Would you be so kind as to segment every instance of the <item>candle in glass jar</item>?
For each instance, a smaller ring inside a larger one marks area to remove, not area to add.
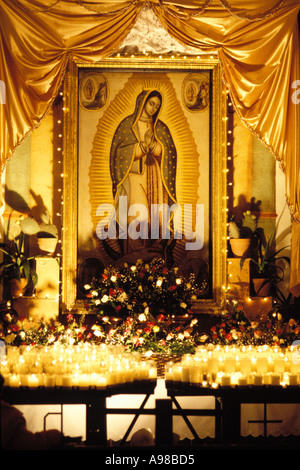
[[[19,387],[20,383],[20,376],[15,374],[9,377],[9,386],[12,387]]]
[[[280,385],[280,375],[278,374],[272,373],[271,375],[270,373],[271,381],[271,385]]]
[[[182,367],[178,365],[174,365],[176,366],[173,366],[173,380],[176,381],[181,381],[182,373]]]
[[[240,359],[240,370],[243,375],[248,375],[251,371],[251,358],[248,356],[242,356]]]
[[[253,377],[253,385],[257,386],[261,386],[263,383],[263,376],[260,374],[254,374]]]
[[[38,386],[39,386],[39,379],[35,374],[31,374],[29,375],[28,376],[28,385],[30,388],[34,388]]]
[[[231,384],[231,375],[227,374],[222,374],[221,379],[221,385],[224,386],[230,386]]]
[[[201,369],[199,365],[192,365],[190,371],[190,382],[193,383],[200,383],[202,379],[202,376]]]
[[[72,376],[71,374],[67,374],[62,376],[62,386],[65,387],[72,387],[73,383]]]
[[[289,381],[289,385],[292,386],[298,385],[298,378],[297,374],[293,374],[291,372],[288,376]]]
[[[242,386],[246,386],[248,384],[247,377],[239,377],[238,382],[239,385]]]
[[[265,356],[261,356],[263,357],[257,357],[256,362],[256,370],[258,374],[264,374],[268,372],[268,358]]]
[[[45,374],[45,376],[44,383],[45,387],[54,387],[55,385],[55,376],[53,375]]]
[[[79,384],[80,388],[81,388],[85,389],[89,387],[90,382],[90,378],[89,374],[81,374],[79,377]]]
[[[107,384],[107,380],[106,377],[99,375],[98,376],[97,383],[96,385],[97,389],[105,389]]]

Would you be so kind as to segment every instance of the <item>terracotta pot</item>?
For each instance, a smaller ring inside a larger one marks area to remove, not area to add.
[[[57,238],[37,238],[37,242],[40,250],[47,253],[52,254],[55,250],[57,243]]]
[[[237,239],[231,238],[230,241],[231,248],[234,255],[238,257],[242,257],[249,248],[250,246],[250,239],[245,239],[241,238]]]
[[[10,279],[9,281],[10,293],[12,297],[18,297],[25,294],[27,284],[27,280],[25,278],[21,278],[21,280],[20,281],[16,279]]]
[[[252,279],[255,295],[258,297],[268,297],[270,292],[270,281],[266,282],[266,279],[264,278],[254,278]]]

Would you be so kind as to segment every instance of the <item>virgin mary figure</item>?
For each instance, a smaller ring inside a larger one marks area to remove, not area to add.
[[[154,209],[164,204],[170,206],[176,202],[176,176],[177,152],[168,126],[159,119],[162,102],[162,94],[156,90],[143,90],[137,97],[134,112],[121,121],[117,128],[113,138],[110,153],[110,171],[112,182],[112,188],[116,213],[118,214],[119,234],[127,231],[128,227],[133,220],[138,221],[141,228],[139,237],[132,237],[129,232],[127,237],[118,236],[123,256],[134,252],[143,259],[149,258],[149,254],[158,255],[164,249],[165,243],[161,236],[155,239],[151,238],[151,224],[156,216]],[[124,215],[124,205],[121,209],[121,196],[127,203],[127,227],[122,226],[122,215]],[[139,212],[138,220],[136,214],[131,214],[130,209],[137,204],[147,210]],[[162,222],[160,213],[159,218],[160,227]]]

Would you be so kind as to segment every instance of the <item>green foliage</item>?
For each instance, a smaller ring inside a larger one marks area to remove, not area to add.
[[[0,279],[6,277],[9,279],[15,279],[19,281],[23,278],[25,278],[27,282],[27,287],[31,287],[33,288],[36,286],[38,278],[35,270],[32,265],[35,256],[27,256],[25,250],[25,234],[21,231],[20,235],[15,239],[14,239],[9,242],[0,244],[0,249],[4,255],[4,261],[0,265]]]

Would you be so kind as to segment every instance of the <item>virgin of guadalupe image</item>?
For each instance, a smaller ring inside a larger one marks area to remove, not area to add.
[[[177,152],[168,126],[158,118],[162,104],[162,94],[156,90],[143,90],[137,97],[134,112],[122,120],[116,130],[112,141],[110,153],[110,171],[112,182],[112,189],[116,214],[118,219],[119,239],[119,245],[122,258],[134,261],[139,258],[146,260],[156,256],[165,257],[165,251],[169,240],[160,236],[156,238],[151,237],[151,229],[154,219],[158,222],[161,230],[162,220],[161,213],[157,214],[152,209],[164,204],[169,206],[176,203],[176,176]],[[139,222],[140,237],[130,236],[128,229],[132,221]],[[122,204],[125,199],[127,203],[126,228],[121,220],[124,213]],[[131,215],[130,209],[138,204],[146,209],[138,214],[134,211]],[[123,237],[119,235],[126,232],[127,237]]]

